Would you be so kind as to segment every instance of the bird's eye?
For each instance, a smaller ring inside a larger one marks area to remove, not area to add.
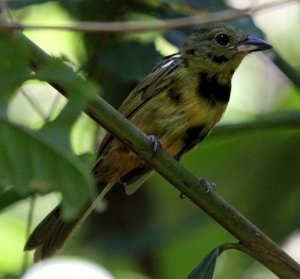
[[[230,37],[226,34],[222,33],[221,34],[217,34],[215,38],[217,42],[220,46],[224,46],[228,45],[230,41]]]

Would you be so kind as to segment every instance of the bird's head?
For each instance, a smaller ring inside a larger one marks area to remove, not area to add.
[[[212,24],[194,31],[180,49],[181,56],[186,60],[190,67],[197,69],[205,70],[204,68],[211,70],[215,69],[215,71],[222,71],[227,68],[230,69],[235,70],[246,55],[251,52],[265,50],[273,47],[268,43],[260,38],[251,37],[244,31],[231,25],[223,23],[219,23],[215,24]]]

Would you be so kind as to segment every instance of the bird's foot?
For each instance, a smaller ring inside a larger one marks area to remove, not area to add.
[[[206,193],[208,193],[213,192],[216,188],[216,184],[213,182],[208,181],[206,178],[200,178],[200,183],[204,188]]]
[[[208,181],[208,180],[204,178],[200,178],[200,184],[204,187],[205,191],[205,193],[209,193],[214,191],[216,188],[216,183]],[[182,193],[180,193],[180,199],[184,199],[187,197]]]
[[[153,153],[155,154],[161,147],[161,145],[162,145],[160,140],[154,135],[148,135],[148,138],[152,146]]]

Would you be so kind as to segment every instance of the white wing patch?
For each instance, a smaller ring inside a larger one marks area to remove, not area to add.
[[[172,60],[170,60],[166,63],[161,66],[161,68],[165,68],[173,64],[175,60],[176,59],[181,57],[181,55],[180,54],[176,54],[172,56],[171,59]]]
[[[160,68],[165,68],[169,66],[173,63],[174,63],[174,60],[171,60],[169,61]]]

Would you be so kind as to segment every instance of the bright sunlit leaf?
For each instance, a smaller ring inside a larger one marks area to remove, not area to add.
[[[4,118],[0,118],[0,169],[1,185],[8,187],[15,187],[16,191],[23,195],[36,192],[41,193],[47,193],[54,190],[62,193],[67,216],[71,216],[77,213],[91,196],[93,191],[93,181],[86,166],[81,163],[77,158],[59,149],[51,142],[38,133],[12,123]]]

